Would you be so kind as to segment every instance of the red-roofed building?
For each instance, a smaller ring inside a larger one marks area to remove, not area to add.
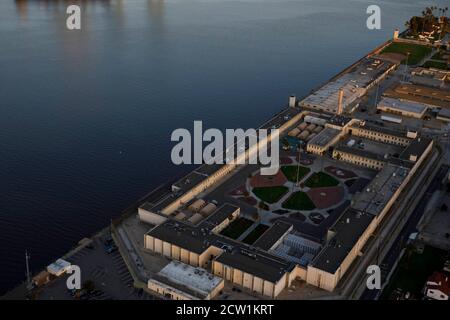
[[[436,300],[449,300],[450,290],[450,275],[446,273],[442,272],[434,272],[433,275],[428,278],[425,288],[425,294],[428,298]]]

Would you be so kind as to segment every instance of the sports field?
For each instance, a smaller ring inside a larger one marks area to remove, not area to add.
[[[392,42],[390,45],[383,49],[381,53],[400,53],[406,56],[409,51],[410,55],[408,59],[408,65],[415,65],[421,62],[422,59],[431,53],[432,49],[426,46],[407,43]],[[406,57],[403,62],[404,64],[406,61]]]

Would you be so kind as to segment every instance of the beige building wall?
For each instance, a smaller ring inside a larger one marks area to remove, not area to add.
[[[198,300],[200,299],[190,294],[154,279],[149,279],[148,281],[147,288],[155,292],[161,296],[175,300]],[[224,287],[224,282],[222,279],[219,283],[205,298],[205,300],[209,300],[214,298]]]
[[[333,151],[333,158],[336,159],[354,164],[356,165],[363,166],[367,167],[372,169],[381,170],[385,164],[384,161],[363,157],[358,155],[345,152],[335,149]]]
[[[199,255],[195,253],[191,252],[189,252],[189,264],[195,267],[198,267],[199,265]]]
[[[155,238],[154,241],[154,251],[157,253],[162,255],[163,253],[163,241],[160,240]]]
[[[307,273],[307,283],[323,289],[329,291],[333,291],[337,284],[339,279],[338,278],[337,274],[331,274],[327,272],[312,266],[308,266]]]
[[[221,254],[222,254],[224,250],[214,246],[210,246],[208,249],[199,256],[199,264],[204,268],[206,268],[210,262],[212,262],[214,258],[215,258]]]
[[[232,217],[227,218],[214,228],[213,227],[212,232],[217,233],[219,233],[224,229],[233,221],[240,215],[240,208],[238,207],[236,211],[230,216]]]
[[[181,258],[181,262],[188,264],[189,264],[190,260],[189,262],[189,251],[185,250],[186,249],[181,248],[181,252],[180,256]]]
[[[253,275],[229,266],[223,265],[221,262],[213,261],[212,273],[217,276],[221,277],[233,283],[258,294],[272,298],[276,298],[287,285],[289,276],[287,273],[275,284],[269,281],[260,278]],[[293,277],[290,281],[291,281],[295,278]]]
[[[172,245],[172,259],[180,261],[181,259],[181,248],[175,245]]]
[[[378,104],[377,107],[378,110],[396,115],[400,115],[408,117],[416,118],[420,119],[425,115],[426,111],[426,109],[422,112],[421,113],[408,111],[407,110],[391,108],[387,106],[380,104]]]
[[[149,279],[147,287],[154,292],[155,292],[161,296],[166,297],[171,297],[172,300],[199,300],[199,299],[193,296],[181,291],[155,280],[151,279]]]
[[[154,225],[158,225],[161,224],[167,220],[167,218],[163,216],[144,209],[142,208],[138,208],[138,215],[140,220],[147,223]]]
[[[385,143],[388,143],[396,145],[406,146],[410,143],[411,139],[409,139],[406,137],[401,137],[380,132],[370,130],[363,127],[359,127],[353,126],[348,129],[351,130],[352,135],[369,139]]]

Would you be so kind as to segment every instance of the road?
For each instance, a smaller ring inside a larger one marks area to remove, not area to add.
[[[410,217],[395,240],[392,246],[383,260],[380,265],[383,266],[382,270],[384,278],[389,274],[398,259],[403,247],[405,240],[407,240],[410,234],[417,231],[417,225],[424,212],[426,206],[432,195],[439,187],[441,182],[449,168],[447,165],[443,165],[435,176],[424,194],[420,200],[418,205],[414,210]],[[363,300],[376,300],[380,294],[380,290],[372,290],[366,289],[360,299]]]

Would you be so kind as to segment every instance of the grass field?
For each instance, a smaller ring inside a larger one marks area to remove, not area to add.
[[[323,172],[317,172],[312,175],[305,181],[305,185],[310,188],[322,187],[326,187],[337,186],[339,183],[339,181],[330,175],[327,174]]]
[[[275,186],[273,187],[257,187],[252,190],[253,192],[257,197],[265,202],[270,203],[274,203],[280,200],[282,196],[288,192],[288,188],[284,186]]]
[[[243,242],[250,245],[254,243],[268,228],[269,230],[269,226],[263,224],[259,224],[243,239]]]
[[[447,63],[443,62],[431,61],[427,61],[423,66],[423,67],[428,68],[433,68],[445,70],[450,70],[450,69],[447,65]]]
[[[394,290],[400,288],[404,293],[408,291],[416,297],[421,297],[423,287],[427,279],[434,271],[441,270],[444,263],[446,254],[443,250],[435,248],[426,245],[422,254],[413,251],[405,253],[400,262],[389,284],[383,292],[381,298],[384,299],[389,299]]]
[[[292,165],[290,166],[282,166],[281,169],[283,173],[288,180],[292,182],[297,182],[297,173],[299,181],[310,172],[310,169],[306,167],[300,166]]]
[[[233,239],[236,239],[251,226],[254,222],[251,220],[244,218],[238,218],[225,228],[220,234]]]
[[[311,210],[315,209],[315,205],[314,204],[305,192],[299,191],[294,193],[282,204],[282,208],[297,210]]]
[[[383,49],[381,53],[398,53],[405,54],[405,56],[407,52],[411,53],[408,59],[408,65],[413,65],[417,64],[426,56],[431,53],[432,49],[430,47],[419,45],[407,43],[392,42],[390,45]],[[407,61],[403,61],[404,64]]]

